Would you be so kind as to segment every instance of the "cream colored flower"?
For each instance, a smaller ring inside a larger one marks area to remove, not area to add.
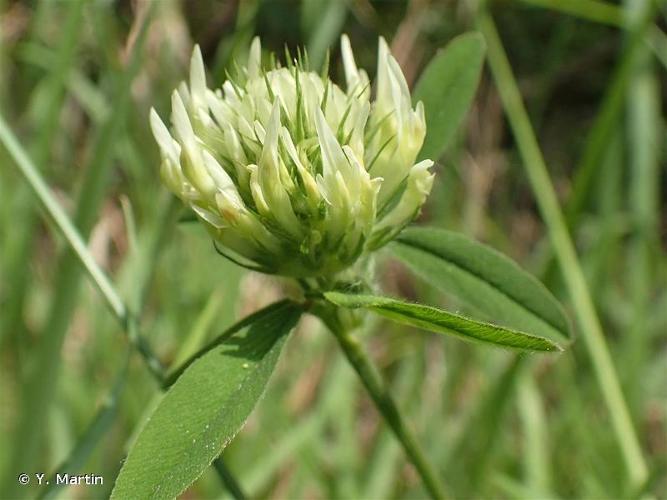
[[[348,38],[343,35],[341,44],[346,90],[292,60],[284,67],[263,68],[259,38],[254,39],[244,74],[236,80],[227,80],[219,90],[208,89],[200,50],[196,46],[191,61],[189,86],[183,82],[172,95],[171,132],[151,109],[151,126],[162,153],[161,176],[166,186],[192,208],[205,225],[222,251],[266,272],[298,277],[331,276],[352,265],[359,257],[384,245],[415,217],[432,187],[431,160],[414,163],[425,136],[424,108],[420,102],[413,110],[408,86],[395,59],[391,55],[384,40],[380,39],[375,101],[371,101],[371,89],[367,74],[356,66]]]

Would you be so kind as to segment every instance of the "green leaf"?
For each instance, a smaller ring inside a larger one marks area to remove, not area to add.
[[[450,293],[487,316],[491,321],[524,331],[532,332],[560,343],[568,344],[571,340],[569,321],[559,303],[541,283],[511,260],[498,252],[458,233],[432,228],[408,228],[389,246],[389,250],[425,281],[445,292]]]
[[[466,114],[474,97],[479,82],[485,51],[485,41],[479,33],[467,33],[453,39],[445,48],[438,51],[424,71],[415,88],[413,95],[413,102],[423,101],[427,127],[427,133],[419,158],[437,160],[443,153]]]
[[[113,499],[156,498],[175,498],[197,479],[235,436],[262,395],[288,334],[296,324],[301,313],[299,306],[293,303],[285,303],[284,307],[275,309],[223,343],[213,348],[190,365],[166,394],[140,433],[121,470],[112,493]]]
[[[563,350],[559,345],[545,338],[474,320],[430,306],[409,303],[386,297],[345,293],[336,291],[324,293],[325,298],[337,306],[349,308],[365,308],[396,322],[439,333],[452,334],[468,340],[473,340],[521,350],[534,351],[558,351]]]

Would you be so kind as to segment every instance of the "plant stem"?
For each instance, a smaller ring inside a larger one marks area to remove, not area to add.
[[[630,479],[634,486],[641,486],[649,475],[611,356],[580,264],[544,160],[504,49],[491,16],[483,10],[478,17],[478,25],[488,44],[489,64],[511,127],[540,211],[545,223],[571,299],[585,345],[591,358],[592,366],[609,413],[613,429],[618,440]]]
[[[381,376],[359,342],[349,331],[333,321],[325,321],[334,334],[347,358],[357,373],[376,406],[402,445],[408,457],[419,473],[429,494],[435,499],[445,499],[444,489],[439,480],[433,466],[429,463],[415,436],[406,423]]]
[[[630,330],[623,340],[625,386],[630,394],[629,401],[631,408],[638,408],[637,397],[641,394],[642,378],[650,350],[648,331],[654,272],[657,266],[652,256],[659,255],[657,237],[660,233],[659,225],[660,215],[660,170],[662,153],[660,132],[662,128],[660,85],[650,52],[644,48],[633,58],[632,73],[626,98],[628,117],[628,162],[631,174],[628,204],[634,233],[629,247],[628,268],[634,271],[628,275],[628,289],[632,298],[633,317]],[[625,0],[624,5],[626,16],[630,22],[640,20],[647,1],[641,2]]]
[[[227,467],[221,455],[213,461],[214,467],[225,486],[234,499],[239,500],[245,500],[245,496],[234,476]]]

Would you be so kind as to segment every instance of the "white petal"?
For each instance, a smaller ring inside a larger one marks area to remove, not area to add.
[[[353,53],[351,47],[350,41],[347,35],[343,34],[341,37],[341,51],[346,79],[347,89],[348,93],[356,88],[360,80],[359,72],[355,62]]]
[[[224,98],[230,105],[235,106],[241,106],[241,99],[244,94],[243,89],[239,89],[235,87],[229,80],[228,80],[223,83],[222,87]]]
[[[283,126],[281,129],[280,135],[288,155],[295,164],[299,170],[305,169],[298,155],[298,153],[287,128]]]
[[[201,193],[205,196],[212,195],[215,191],[215,184],[213,180],[209,175],[207,171],[202,158],[201,149],[198,143],[184,105],[177,91],[172,94],[172,119],[176,137],[183,146],[181,153],[181,165],[184,173],[188,181]]]
[[[153,134],[162,152],[172,163],[177,164],[178,160],[179,152],[176,147],[173,139],[169,131],[153,107],[151,108],[150,115],[150,123]]]
[[[249,54],[247,66],[248,76],[249,79],[253,79],[258,78],[261,74],[261,43],[259,37],[254,37],[251,44]]]
[[[333,206],[328,186],[321,174],[316,174],[316,182],[319,191],[325,201],[329,206]]]
[[[252,196],[256,206],[260,214],[267,216],[270,214],[270,210],[259,182],[258,176],[258,166],[252,164],[247,166],[247,168],[250,173],[250,187]]]
[[[391,95],[389,69],[388,65],[389,51],[387,44],[383,37],[379,37],[378,54],[377,78],[376,101],[376,105],[383,110],[389,108],[391,105]]]
[[[352,204],[352,199],[351,194],[348,188],[346,180],[339,170],[336,174],[336,181],[338,192],[340,206],[339,207],[341,213],[348,215],[352,215],[351,212],[350,207]]]
[[[430,192],[434,176],[429,170],[434,164],[433,160],[427,159],[421,161],[413,166],[410,172],[410,177],[408,181],[412,180],[416,190],[421,194],[427,196]]]
[[[181,98],[183,103],[185,106],[189,106],[191,101],[191,96],[190,91],[187,85],[183,80],[177,87],[177,91]]]
[[[393,78],[394,82],[393,83],[398,86],[398,89],[401,95],[404,97],[410,98],[409,88],[399,64],[394,57],[390,54],[388,54],[387,62],[390,74]]]
[[[416,106],[415,111],[416,117],[418,121],[425,130],[425,115],[424,106],[422,101],[419,101]]]
[[[407,118],[411,111],[411,99],[408,87],[400,67],[395,59],[390,55],[388,55],[387,62],[391,96],[397,119],[399,133],[407,123]]]
[[[232,119],[233,113],[228,104],[220,97],[210,90],[207,90],[206,95],[206,100],[207,104],[219,126],[222,127]]]
[[[318,107],[315,113],[315,123],[322,156],[324,177],[326,181],[328,176],[335,175],[335,171],[342,168],[347,164],[347,160],[340,145],[336,139],[322,112]]]
[[[232,190],[236,193],[236,188],[231,178],[221,165],[218,162],[208,151],[202,150],[203,163],[209,175],[213,180],[219,190]]]
[[[206,100],[207,87],[206,82],[205,70],[202,55],[199,46],[195,45],[190,63],[190,89],[192,98],[196,107],[204,107],[207,105]]]
[[[414,218],[425,201],[432,187],[434,176],[428,169],[434,164],[431,160],[423,160],[411,168],[407,182],[407,186],[398,203],[375,227],[376,234],[386,230],[391,229],[387,238],[390,239]],[[389,240],[382,240],[382,244]]]
[[[254,125],[254,131],[256,136],[260,143],[265,144],[266,142],[266,132],[264,128],[261,123],[257,120],[255,120]]]
[[[222,127],[224,138],[227,148],[227,152],[230,154],[231,158],[239,163],[244,165],[248,163],[247,158],[241,144],[239,136],[235,129],[227,122],[225,122]]]
[[[222,191],[217,193],[216,194],[215,199],[218,210],[222,216],[230,225],[234,226],[238,223],[238,219],[246,210],[244,205],[238,198],[227,192]]]
[[[351,147],[346,145],[347,146],[343,146],[343,150],[347,158],[348,163],[350,167],[347,182],[349,191],[352,198],[353,202],[358,202],[362,183],[370,182],[370,176],[363,166],[361,162],[357,157],[354,151]]]
[[[189,145],[193,145],[196,141],[195,135],[185,107],[180,95],[176,90],[172,94],[172,120],[175,132],[176,138],[187,147]]]
[[[160,168],[160,175],[163,181],[170,191],[171,191],[178,197],[182,199],[186,198],[190,192],[191,186],[186,186],[187,182],[184,178],[180,168],[169,160],[165,158],[161,163]]]
[[[266,136],[259,163],[259,170],[257,176],[257,180],[264,198],[271,211],[271,215],[284,229],[297,238],[301,236],[301,229],[300,224],[292,208],[288,192],[295,188],[284,165],[280,160],[278,153],[278,138],[281,126],[280,119],[280,107],[277,100],[274,104],[268,123],[266,125]]]
[[[266,125],[265,136],[263,139],[263,148],[260,163],[267,161],[269,156],[277,156],[277,152],[278,138],[281,124],[280,121],[280,104],[276,101],[273,106],[269,119]]]
[[[195,204],[191,204],[191,207],[199,217],[216,228],[219,229],[226,227],[227,225],[220,216],[209,210],[203,208]]]

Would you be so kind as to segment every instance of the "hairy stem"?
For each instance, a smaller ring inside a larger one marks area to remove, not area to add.
[[[409,459],[415,467],[431,497],[435,499],[445,499],[445,492],[433,466],[427,459],[414,434],[406,423],[381,376],[369,357],[364,351],[360,342],[344,327],[337,320],[329,318],[325,318],[325,322],[336,337],[345,355],[357,373],[379,411],[398,439]]]

